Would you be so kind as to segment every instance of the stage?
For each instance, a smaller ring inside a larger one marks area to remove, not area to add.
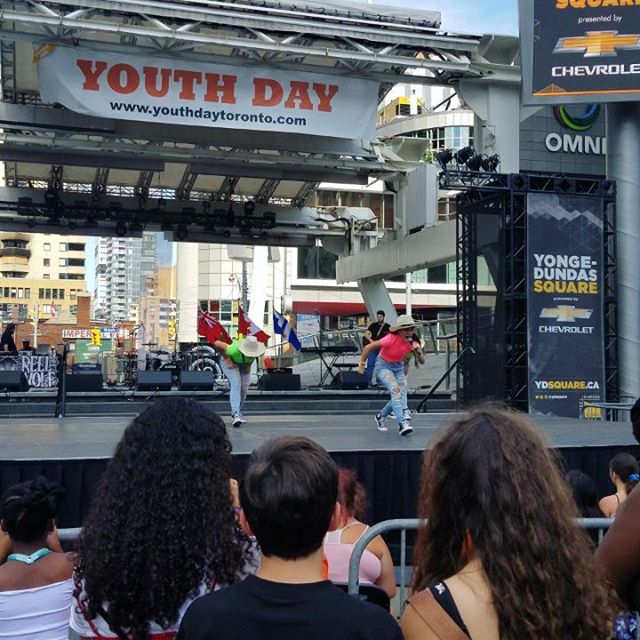
[[[390,518],[414,516],[422,450],[428,447],[436,434],[455,414],[418,414],[413,416],[414,433],[406,438],[397,434],[395,421],[389,420],[389,432],[377,432],[372,413],[332,413],[322,415],[270,413],[247,415],[249,422],[237,430],[228,425],[233,449],[234,474],[241,474],[251,451],[273,436],[283,434],[309,436],[324,446],[338,463],[356,469],[369,494],[371,522],[375,522]],[[10,418],[0,420],[0,490],[41,473],[61,482],[68,491],[60,514],[59,527],[81,526],[100,477],[116,444],[132,416],[47,418]],[[611,457],[622,450],[640,454],[640,449],[632,436],[630,424],[622,423],[536,417],[535,421],[549,444],[561,454],[566,469],[579,468],[596,479],[601,495],[609,491],[607,464]]]

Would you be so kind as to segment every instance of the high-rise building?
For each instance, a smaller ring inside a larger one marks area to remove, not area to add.
[[[157,266],[157,233],[144,233],[141,238],[104,237],[97,240],[95,252],[95,272],[96,276],[95,289],[95,316],[114,322],[131,319],[134,314],[134,308],[140,297],[146,293],[147,278],[154,273]]]
[[[47,319],[63,311],[75,314],[77,301],[77,293],[85,289],[85,238],[81,236],[65,236],[49,234],[33,234],[18,232],[0,232],[0,319],[4,321],[23,322],[36,315],[41,319]]]

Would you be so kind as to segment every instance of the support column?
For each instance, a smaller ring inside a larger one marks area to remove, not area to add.
[[[640,103],[612,103],[607,105],[606,125],[607,145],[607,177],[617,183],[616,234],[616,265],[619,379],[620,394],[636,398],[640,395],[640,215],[638,207],[640,200],[640,168],[636,159],[640,143]]]
[[[379,277],[361,279],[357,281],[358,286],[366,305],[370,317],[375,318],[377,310],[383,310],[385,313],[385,321],[392,325],[394,324],[397,318],[397,314],[383,279]]]
[[[198,342],[197,332],[199,263],[198,259],[199,245],[192,243],[177,243],[176,274],[177,316],[176,329],[178,342]]]

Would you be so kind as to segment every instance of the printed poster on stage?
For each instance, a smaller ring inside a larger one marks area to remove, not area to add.
[[[73,111],[92,116],[165,124],[317,135],[350,139],[372,139],[375,135],[378,82],[366,79],[248,65],[242,66],[155,56],[146,56],[60,46],[48,44],[39,48],[33,57],[37,64],[40,94],[45,102],[61,104]]]
[[[604,333],[603,312],[604,293],[603,234],[603,214],[601,201],[589,196],[530,193],[528,197],[527,240],[529,387],[529,410],[531,414],[571,417],[597,417],[597,412],[581,412],[585,402],[603,402],[605,398]]]

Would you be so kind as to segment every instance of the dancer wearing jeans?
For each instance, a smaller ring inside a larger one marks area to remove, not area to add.
[[[230,384],[230,400],[233,426],[238,427],[246,421],[241,412],[242,404],[246,398],[250,382],[250,371],[254,360],[265,353],[265,345],[257,340],[255,336],[248,336],[241,340],[236,340],[229,344],[219,340],[214,342],[213,347],[222,354],[221,367]]]
[[[391,326],[387,335],[381,339],[370,343],[362,349],[358,370],[362,374],[366,365],[367,358],[370,352],[375,349],[380,349],[374,372],[374,380],[386,387],[390,395],[390,400],[375,417],[376,424],[379,431],[387,431],[386,418],[393,413],[399,425],[399,434],[403,436],[410,434],[413,430],[409,421],[404,414],[403,399],[406,386],[406,377],[404,367],[404,359],[413,349],[411,338],[415,327],[415,322],[410,315],[401,315],[394,326]]]

